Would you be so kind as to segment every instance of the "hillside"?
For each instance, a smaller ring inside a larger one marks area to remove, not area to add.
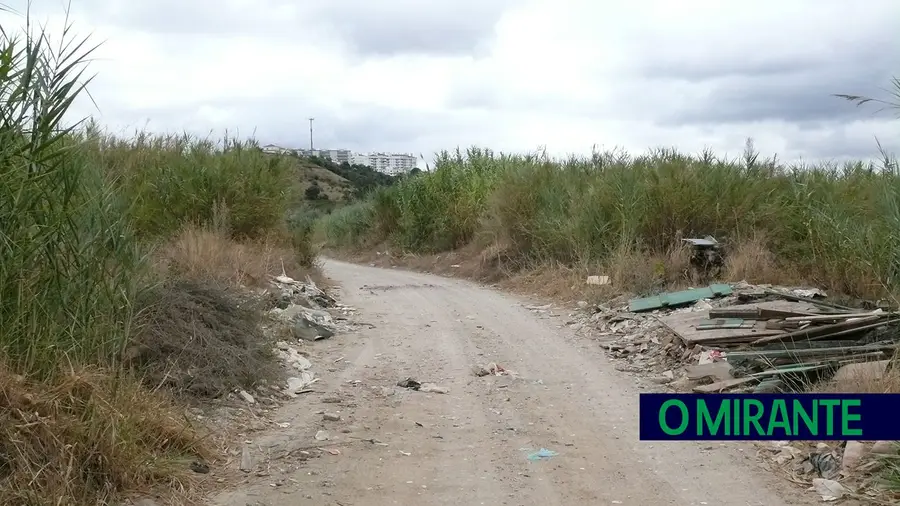
[[[352,164],[336,164],[330,161],[316,157],[306,157],[294,156],[294,169],[296,173],[294,189],[297,195],[304,195],[304,200],[317,201],[321,204],[332,202],[331,208],[334,204],[345,203],[364,197],[370,191],[378,187],[391,186],[401,178],[384,174],[364,165]]]

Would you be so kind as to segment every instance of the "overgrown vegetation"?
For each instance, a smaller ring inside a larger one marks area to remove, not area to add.
[[[226,139],[220,143],[186,137],[155,136],[139,132],[133,139],[112,138],[93,125],[63,123],[67,110],[86,85],[85,68],[93,49],[86,40],[74,39],[66,25],[59,43],[29,25],[19,36],[5,30],[0,37],[0,369],[0,502],[13,505],[108,504],[124,492],[162,484],[187,493],[193,483],[189,463],[213,457],[203,438],[169,395],[215,396],[234,386],[247,386],[275,374],[256,324],[257,313],[232,288],[263,283],[269,275],[312,266],[311,226],[291,227],[284,220],[293,197],[290,174],[293,161],[262,154],[253,143]]]
[[[435,171],[402,181],[363,203],[325,217],[320,224],[322,234],[333,246],[344,247],[386,239],[397,247],[416,252],[442,251],[472,243],[499,246],[511,265],[517,268],[554,263],[612,269],[611,261],[625,257],[665,257],[681,237],[712,235],[738,251],[753,242],[755,255],[788,279],[800,278],[847,294],[879,297],[900,293],[900,175],[891,159],[881,166],[860,162],[842,165],[782,166],[773,159],[761,160],[750,142],[742,160],[722,160],[707,152],[692,156],[661,148],[639,157],[618,152],[596,153],[590,158],[556,161],[540,153],[528,156],[500,155],[477,149],[438,156]]]

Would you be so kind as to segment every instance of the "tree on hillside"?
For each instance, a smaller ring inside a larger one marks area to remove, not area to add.
[[[321,189],[315,181],[313,184],[306,188],[304,193],[307,200],[313,201],[318,200],[324,196],[322,193]],[[327,196],[324,197],[327,198]]]

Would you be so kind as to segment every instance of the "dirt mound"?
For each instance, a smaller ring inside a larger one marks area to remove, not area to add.
[[[129,365],[138,367],[146,374],[145,383],[152,388],[163,386],[177,393],[198,397],[217,397],[237,387],[250,388],[262,381],[277,378],[280,372],[271,344],[267,342],[259,325],[261,317],[259,303],[247,297],[242,298],[214,285],[193,281],[179,280],[162,285],[146,293],[142,300],[142,310],[139,314],[139,329],[132,345],[127,348],[123,359]]]

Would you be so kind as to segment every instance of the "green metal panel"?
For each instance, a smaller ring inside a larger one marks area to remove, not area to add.
[[[713,298],[732,294],[732,287],[727,284],[713,284],[706,287],[674,292],[663,293],[652,297],[634,299],[629,302],[629,311],[634,312],[642,312],[665,308],[672,308],[687,305],[706,298]]]

